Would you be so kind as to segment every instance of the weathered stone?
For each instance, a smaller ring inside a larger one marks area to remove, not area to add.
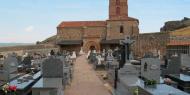
[[[185,18],[180,21],[169,21],[165,23],[165,24],[161,29],[161,31],[172,31],[182,28],[190,26],[190,19],[185,17]]]
[[[63,65],[64,67],[63,63],[64,65],[63,61],[62,61],[59,59],[53,56],[50,56],[50,57],[44,60],[42,64],[42,77],[47,78],[63,78],[64,73],[63,72]]]

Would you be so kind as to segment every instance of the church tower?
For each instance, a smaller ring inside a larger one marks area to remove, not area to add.
[[[109,20],[123,20],[128,18],[128,0],[109,0]]]
[[[107,21],[107,25],[106,40],[113,40],[117,39],[115,40],[124,39],[125,37],[126,36],[135,36],[139,34],[138,26],[139,24],[138,19],[133,18],[128,16],[128,0],[109,0],[109,19]]]

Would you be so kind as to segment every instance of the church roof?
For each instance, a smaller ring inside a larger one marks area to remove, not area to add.
[[[106,26],[106,21],[71,21],[69,22],[62,22],[58,27],[58,28],[71,27],[86,27],[84,26],[89,27],[102,27]]]

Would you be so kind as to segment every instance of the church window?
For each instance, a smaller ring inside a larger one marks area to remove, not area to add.
[[[119,15],[120,15],[120,7],[117,7],[116,10],[116,14]]]
[[[124,27],[122,26],[120,26],[120,33],[124,33]]]

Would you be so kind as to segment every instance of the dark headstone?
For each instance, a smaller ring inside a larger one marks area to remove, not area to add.
[[[60,59],[53,56],[50,56],[50,57],[44,60],[42,64],[42,77],[47,78],[63,78],[63,68],[64,64],[63,66],[63,61]]]

